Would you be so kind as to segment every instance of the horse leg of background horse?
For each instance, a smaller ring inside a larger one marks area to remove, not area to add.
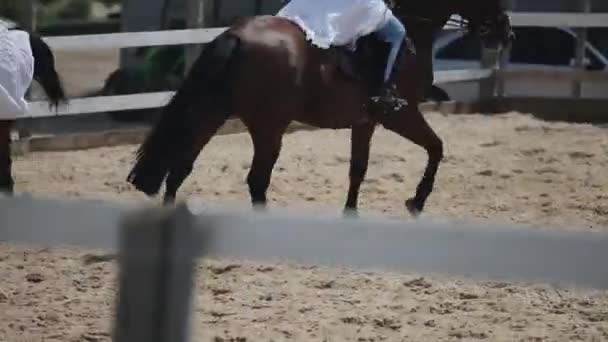
[[[5,120],[0,120],[0,192],[6,192],[12,195],[13,191],[14,182],[12,176],[11,142],[11,137],[10,135],[13,122]]]
[[[358,204],[358,198],[360,187],[367,173],[370,151],[370,145],[371,139],[375,130],[375,123],[364,123],[366,124],[353,125],[351,133],[351,158],[349,174],[349,187],[348,194],[345,206],[345,214],[356,216]]]
[[[407,200],[406,206],[412,216],[418,216],[423,210],[427,199],[433,189],[436,174],[440,163],[443,158],[443,142],[429,125],[418,108],[414,106],[409,106],[407,110],[390,115],[383,116],[379,121],[386,128],[410,140],[414,143],[424,148],[428,154],[428,162],[423,176],[417,187],[415,197]]]
[[[223,115],[207,115],[201,126],[201,130],[190,150],[181,157],[178,162],[174,163],[170,170],[166,180],[166,190],[164,198],[164,204],[167,205],[175,202],[177,192],[185,180],[191,173],[195,162],[202,150],[209,142],[220,128],[226,121],[229,116]]]
[[[247,177],[250,195],[253,207],[259,209],[265,209],[267,202],[267,190],[270,184],[272,173],[282,147],[282,137],[288,125],[282,125],[271,129],[266,127],[258,129],[249,125],[249,130],[252,140],[254,150],[254,154],[251,167]]]

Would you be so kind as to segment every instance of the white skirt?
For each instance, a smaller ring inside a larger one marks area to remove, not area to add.
[[[312,44],[320,48],[326,49],[332,46],[342,46],[355,43],[358,38],[376,31],[386,24],[392,14],[390,10],[382,0],[292,0],[278,12],[276,16],[284,17],[294,22],[301,27]]]
[[[24,97],[33,80],[34,66],[34,60],[29,39],[29,35],[27,32],[16,30],[9,31],[0,29],[0,120],[13,120],[27,113],[28,109],[28,104]]]

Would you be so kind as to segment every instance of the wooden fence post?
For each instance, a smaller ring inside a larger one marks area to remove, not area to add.
[[[575,28],[575,31],[577,34],[578,39],[576,41],[576,53],[575,57],[574,66],[577,71],[584,71],[586,66],[585,63],[586,55],[585,50],[588,39],[588,30],[585,28]],[[577,98],[582,97],[582,81],[579,79],[574,79],[572,87],[572,97]],[[585,13],[591,13],[591,0],[579,0],[580,10]]]
[[[184,205],[173,210],[164,208],[143,211],[127,218],[121,231],[119,291],[114,341],[119,342],[187,342],[190,338],[189,325],[194,263],[199,247],[195,238],[194,217]]]
[[[188,28],[203,28],[212,26],[213,1],[209,0],[188,0],[187,9],[187,24]],[[185,73],[187,74],[198,56],[200,52],[200,44],[187,47],[186,52],[186,60]]]

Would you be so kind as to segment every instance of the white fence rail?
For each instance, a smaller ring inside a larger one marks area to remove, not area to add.
[[[123,33],[56,37],[44,38],[54,50],[77,50],[108,49],[151,46],[193,44],[208,43],[227,28],[212,28],[210,29],[193,29],[168,31]],[[33,102],[28,117],[44,117],[60,115],[75,115],[89,113],[156,108],[164,105],[173,92],[161,92],[118,96],[98,97],[74,99],[66,106],[58,111],[50,111],[47,104],[43,101]],[[516,12],[511,14],[514,26],[581,27],[608,27],[608,14],[556,13],[528,13]],[[440,71],[435,73],[436,83],[443,83],[467,81],[475,81],[490,77],[494,71],[490,69],[468,70]],[[606,73],[584,73],[588,74],[602,74],[595,76],[586,76],[597,79],[607,79]],[[571,74],[572,78],[581,78],[576,74]]]
[[[323,214],[307,216],[276,210],[265,213],[242,210],[238,212],[216,209],[194,210],[199,212],[199,216],[190,218],[190,210],[161,208],[145,210],[145,215],[138,215],[135,207],[119,207],[99,202],[40,200],[25,198],[0,198],[0,240],[45,245],[73,245],[117,252],[120,245],[120,226],[126,222],[131,226],[137,226],[142,240],[166,215],[175,216],[184,221],[193,222],[192,235],[184,239],[194,244],[197,255],[250,259],[259,261],[288,260],[304,263],[438,273],[529,281],[554,282],[565,284],[608,288],[608,272],[602,272],[608,259],[608,235],[597,233],[568,233],[537,228],[471,224],[447,224],[420,220],[409,222],[399,220],[338,218]],[[182,223],[173,223],[174,234],[181,234]]]
[[[521,12],[512,12],[511,15],[512,25],[518,27],[559,27],[582,28],[604,28],[608,27],[608,13],[556,13],[558,12],[547,13],[529,12],[531,13]]]
[[[50,109],[48,102],[42,101],[35,101],[30,104],[30,111],[29,118],[42,117],[72,115],[91,113],[119,111],[126,110],[149,109],[161,107],[165,105],[173,95],[174,91],[168,91],[164,92],[157,92],[128,95],[102,96],[72,99],[68,104],[56,109]],[[492,74],[492,70],[485,70],[455,70],[436,72],[435,77],[438,83],[443,83],[480,80],[488,77]]]
[[[150,109],[164,106],[175,92],[169,91],[167,92],[159,92],[143,93],[131,95],[99,96],[73,99],[66,105],[61,106],[57,109],[50,109],[47,101],[35,101],[30,104],[30,118],[42,117],[72,115],[91,113],[108,112],[128,110]]]
[[[44,40],[55,50],[76,50],[109,49],[171,45],[194,44],[208,43],[227,29],[223,28],[211,28],[176,30],[160,31],[134,32],[87,35],[55,37],[48,37]],[[537,13],[513,12],[510,13],[513,26],[520,27],[528,26],[543,27],[566,27],[579,28],[608,27],[608,14],[594,13],[590,14],[578,13]]]
[[[194,264],[197,257],[216,256],[264,261],[288,261],[379,270],[398,270],[453,274],[506,280],[548,281],[564,285],[579,285],[608,289],[608,273],[604,271],[608,253],[608,235],[588,233],[561,233],[536,229],[458,224],[440,224],[420,221],[409,223],[393,221],[317,218],[306,218],[289,215],[211,212],[196,217],[184,206],[174,209],[152,209],[136,212],[101,204],[23,199],[0,199],[0,241],[10,241],[48,246],[73,245],[102,248],[120,252],[120,278],[114,340],[118,342],[145,341],[189,341],[189,322],[194,274]]]
[[[101,34],[71,36],[51,37],[43,38],[51,48],[58,51],[86,51],[102,49],[114,49],[138,47],[145,47],[175,45],[196,44],[208,43],[227,29],[225,28],[206,28],[204,29],[168,30],[164,31],[130,32],[121,33]]]

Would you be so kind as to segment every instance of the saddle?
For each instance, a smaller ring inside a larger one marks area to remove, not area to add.
[[[332,47],[330,50],[338,69],[346,78],[356,82],[364,82],[372,92],[383,84],[384,80],[384,73],[391,45],[379,39],[375,33],[357,39],[354,51],[344,46]],[[395,73],[402,67],[399,62],[406,49],[412,49],[413,45],[408,41],[405,49],[402,49],[395,65]]]

